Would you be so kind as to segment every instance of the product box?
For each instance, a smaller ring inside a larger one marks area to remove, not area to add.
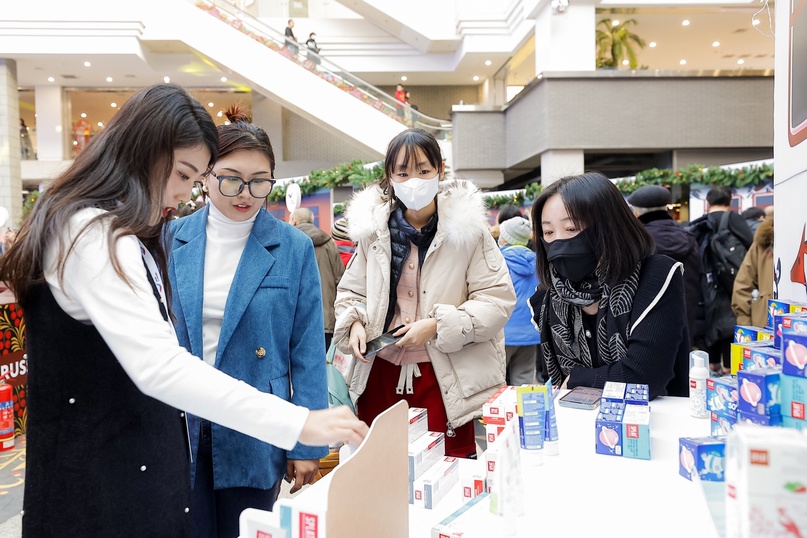
[[[714,412],[710,412],[710,435],[715,437],[726,436],[733,428],[736,423],[736,416],[733,418],[729,418],[719,415]]]
[[[627,383],[615,382],[610,381],[605,383],[601,398],[601,402],[624,402],[625,398],[625,394],[627,387]]]
[[[783,427],[793,429],[800,431],[807,431],[807,420],[802,419],[798,419],[783,415],[781,418]]]
[[[467,476],[462,479],[462,489],[463,501],[465,502],[483,493],[487,492],[486,477],[480,474],[476,474],[471,476]]]
[[[734,423],[736,420],[736,415],[738,407],[738,402],[737,379],[733,376],[725,376],[716,378],[710,378],[706,380],[707,395],[707,410]]]
[[[754,347],[745,347],[743,350],[743,370],[770,367],[781,366],[781,351],[772,346],[765,345]]]
[[[705,481],[724,482],[725,458],[725,437],[705,437],[695,438],[681,437],[679,441],[679,474],[690,480],[697,474],[701,480]]]
[[[411,443],[428,431],[427,410],[424,408],[410,407],[408,411],[409,424],[408,435],[408,443]]]
[[[774,299],[768,299],[768,315],[767,328],[774,329],[776,328],[774,321],[774,316],[779,315],[787,314],[791,312],[791,302]]]
[[[460,538],[467,537],[472,529],[478,530],[480,520],[485,520],[484,515],[489,509],[489,494],[483,493],[468,501],[461,507],[432,528],[431,534],[431,538]]]
[[[807,437],[803,433],[781,428],[762,428],[740,423],[726,440],[726,477],[725,518],[727,538],[769,538],[787,536],[807,536],[807,467],[804,463],[807,458]]]
[[[412,483],[410,490],[410,504],[428,509],[432,509],[444,498],[447,493],[459,480],[459,459],[446,456],[437,461],[432,467]]]
[[[730,371],[731,375],[736,375],[736,373],[744,367],[744,361],[746,357],[750,358],[750,354],[755,348],[769,346],[772,341],[752,341],[754,342],[742,343],[732,343],[730,353],[731,362]]]
[[[768,300],[768,322],[769,328],[774,332],[774,346],[779,348],[781,343],[781,336],[782,322],[781,317],[792,315],[797,315],[807,312],[807,305],[802,304],[776,300]]]
[[[807,334],[807,319],[801,318],[784,317],[782,331],[782,370],[784,374],[794,376],[803,377],[807,377]]]
[[[795,320],[807,321],[807,312],[803,311],[795,313],[787,313],[774,316],[775,329],[774,330],[774,347],[781,350],[782,348],[782,336],[785,328],[791,329]],[[798,325],[795,329],[799,329]]]
[[[734,343],[747,343],[755,341],[773,340],[773,330],[752,326],[746,326],[736,325],[734,331]]]
[[[624,402],[601,401],[600,408],[595,421],[596,453],[601,454],[618,456],[622,456],[623,449],[622,436],[622,420],[625,410],[625,406]]]
[[[508,421],[514,419],[516,412],[516,394],[514,386],[502,386],[499,390],[489,397],[489,398],[483,405],[483,423],[488,424],[503,425]]]
[[[486,438],[486,443],[490,444],[494,443],[496,439],[501,433],[504,429],[504,425],[489,424],[485,424]]]
[[[241,513],[239,517],[239,538],[289,538],[286,532],[280,525],[278,513],[252,508],[246,508]]]
[[[543,448],[545,430],[546,386],[532,385],[516,387],[518,424],[520,445],[521,449],[534,450],[539,450]]]
[[[780,379],[781,403],[781,414],[796,420],[805,421],[807,418],[805,411],[807,404],[807,378],[786,375],[783,373]]]
[[[645,384],[627,384],[624,399],[626,404],[641,405],[649,406],[649,386]]]
[[[427,432],[408,446],[408,456],[409,478],[410,482],[414,481],[432,466],[436,462],[445,455],[445,434],[441,432]]]
[[[739,410],[738,414],[737,423],[743,423],[745,422],[762,426],[777,427],[782,427],[782,416],[778,414],[767,416],[745,413]]]
[[[623,457],[642,459],[651,459],[650,421],[650,407],[647,405],[638,405],[626,404],[622,420],[622,431]]]
[[[754,414],[763,416],[780,415],[780,384],[781,368],[763,368],[738,372],[738,376],[739,410],[747,414]]]

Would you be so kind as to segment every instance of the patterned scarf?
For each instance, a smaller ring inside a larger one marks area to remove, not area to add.
[[[641,267],[641,262],[626,280],[612,288],[604,283],[599,268],[591,279],[578,283],[561,278],[550,263],[551,283],[540,309],[539,330],[541,337],[540,347],[542,359],[546,365],[549,376],[560,383],[567,378],[572,367],[593,368],[592,359],[583,324],[582,309],[599,301],[597,320],[597,343],[600,361],[609,365],[626,357],[631,311],[638,284]]]

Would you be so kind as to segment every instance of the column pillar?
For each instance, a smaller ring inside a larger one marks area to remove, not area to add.
[[[592,71],[596,69],[596,61],[595,8],[593,4],[580,3],[576,0],[557,0],[544,4],[536,16],[535,45],[536,74],[551,71]],[[551,4],[566,5],[562,12],[557,8],[553,8]]]
[[[282,106],[268,98],[256,92],[252,92],[252,120],[254,124],[264,129],[269,137],[274,151],[276,162],[276,166],[280,168],[279,163],[285,161],[283,147],[283,135]]]
[[[578,175],[584,173],[584,154],[583,150],[576,150],[549,150],[541,154],[541,183],[543,187],[547,186],[561,178],[573,175]]]
[[[57,86],[35,86],[35,106],[37,118],[36,122],[37,134],[37,158],[41,161],[63,161],[71,158],[68,136],[71,129],[70,106],[64,88]]]
[[[19,101],[16,61],[9,59],[0,59],[0,205],[9,211],[9,221],[0,229],[1,233],[7,226],[16,227],[20,223],[22,208],[21,153]]]

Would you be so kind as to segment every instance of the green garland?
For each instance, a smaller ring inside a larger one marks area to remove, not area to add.
[[[350,185],[359,189],[383,177],[383,166],[381,165],[365,168],[364,163],[358,159],[349,163],[343,163],[331,169],[314,171],[310,173],[308,177],[298,182],[303,197],[323,188],[330,189]],[[285,186],[278,186],[273,189],[268,198],[270,202],[279,202],[285,200],[286,190]]]
[[[692,165],[686,168],[677,170],[667,169],[652,169],[637,173],[633,179],[615,182],[617,187],[624,195],[631,194],[640,187],[648,185],[662,185],[666,187],[673,185],[686,185],[697,184],[738,188],[759,185],[772,180],[774,171],[772,165],[765,164],[757,166],[751,166],[738,169],[726,169],[719,167],[705,167],[698,165]]]

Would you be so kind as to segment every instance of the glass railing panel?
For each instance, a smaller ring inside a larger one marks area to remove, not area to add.
[[[220,0],[190,0],[199,8],[236,29],[280,55],[306,69],[312,73],[391,118],[409,127],[419,127],[431,132],[439,139],[450,139],[452,126],[450,121],[434,118],[413,109],[407,104],[401,101],[346,71],[328,59],[308,49],[304,43],[288,42],[283,34],[227,2]]]

